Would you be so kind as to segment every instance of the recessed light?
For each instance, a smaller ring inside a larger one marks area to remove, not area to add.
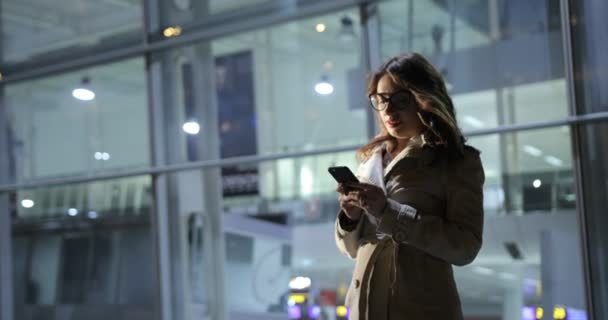
[[[32,208],[35,204],[33,200],[29,199],[23,199],[21,202],[22,207],[27,208]]]

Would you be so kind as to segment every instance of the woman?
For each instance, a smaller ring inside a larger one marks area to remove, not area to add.
[[[454,108],[441,75],[423,56],[414,53],[397,56],[388,61],[369,78],[368,93],[382,132],[359,150],[357,156],[362,162],[357,173],[360,183],[338,185],[340,209],[336,223],[336,240],[338,248],[349,257],[356,260],[352,281],[345,302],[350,309],[350,319],[402,319],[409,320],[426,319],[463,319],[461,305],[453,275],[452,265],[462,266],[473,262],[482,244],[484,174],[478,150],[464,144],[464,139],[456,122]]]

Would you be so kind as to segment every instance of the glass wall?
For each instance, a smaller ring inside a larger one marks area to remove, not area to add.
[[[156,297],[155,268],[150,222],[152,203],[150,177],[138,177],[20,190],[12,195],[13,268],[15,319],[65,319],[71,313],[70,319],[102,319],[110,317],[121,319],[141,319],[153,316]]]
[[[410,1],[392,0],[380,3],[380,19],[381,53],[384,58],[408,51],[419,52],[430,58],[447,80],[449,90],[455,103],[460,124],[466,131],[486,129],[504,125],[544,121],[565,118],[568,113],[561,33],[559,1],[499,1],[477,0],[458,3],[451,1]]]
[[[1,20],[2,40],[2,62],[12,64],[47,59],[51,57],[59,57],[63,54],[94,47],[104,46],[118,47],[127,45],[135,41],[143,41],[140,35],[143,31],[143,1],[137,0],[106,0],[102,1],[88,0],[69,0],[63,1],[59,4],[51,1],[29,0],[25,1],[13,0],[1,0],[2,12]]]
[[[16,182],[25,182],[54,177],[85,175],[102,172],[111,169],[131,169],[149,166],[149,149],[147,99],[144,63],[142,58],[132,59],[6,86],[4,92],[4,102],[8,119],[8,129],[12,160]]]
[[[424,54],[443,73],[456,108],[458,121],[471,145],[479,149],[485,170],[484,201],[485,219],[483,248],[473,264],[454,269],[466,319],[534,319],[562,314],[586,316],[584,247],[593,254],[596,274],[601,274],[601,250],[582,241],[581,226],[597,236],[583,239],[600,244],[601,216],[579,225],[582,207],[603,208],[596,191],[604,187],[595,140],[606,131],[603,125],[564,125],[575,108],[580,114],[605,110],[600,85],[605,77],[598,49],[598,25],[578,22],[594,13],[586,0],[575,6],[570,25],[563,26],[560,1],[447,0],[323,1],[248,1],[132,0],[77,1],[58,6],[31,1],[0,0],[3,37],[0,70],[0,133],[0,212],[8,216],[11,232],[0,232],[0,243],[10,243],[11,255],[0,255],[0,276],[11,270],[15,319],[227,319],[345,319],[344,301],[354,263],[340,254],[334,244],[333,229],[338,207],[336,185],[326,169],[337,164],[356,169],[355,148],[370,139],[365,80],[372,57],[386,58],[409,50]],[[575,83],[568,77],[567,26],[586,37],[572,38],[583,50],[575,51]],[[38,78],[36,66],[62,69]],[[569,104],[569,89],[574,84],[577,91],[576,107]],[[0,277],[0,301],[7,301],[2,281]],[[582,165],[587,171],[582,181],[577,173]]]

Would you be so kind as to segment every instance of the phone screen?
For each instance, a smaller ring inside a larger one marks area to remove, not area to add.
[[[337,182],[342,183],[350,182],[353,183],[358,183],[359,181],[349,168],[345,166],[335,166],[337,167],[332,167],[328,168],[328,172],[332,175]]]

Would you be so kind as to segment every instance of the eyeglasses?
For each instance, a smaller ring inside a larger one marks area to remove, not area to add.
[[[376,110],[381,111],[386,109],[390,103],[392,107],[398,110],[405,110],[410,107],[415,105],[415,98],[410,91],[398,91],[392,94],[380,93],[372,93],[369,97],[371,103],[371,107]]]

